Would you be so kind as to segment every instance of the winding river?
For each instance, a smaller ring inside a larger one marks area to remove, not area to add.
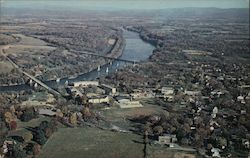
[[[124,30],[123,35],[126,40],[126,45],[122,55],[120,58],[121,59],[131,60],[136,61],[143,61],[147,60],[152,53],[155,47],[150,44],[145,42],[140,38],[138,33],[135,33],[130,31]],[[59,81],[60,82],[52,81],[45,81],[44,83],[51,87],[56,87],[59,85],[64,85],[66,81],[70,83],[73,82],[87,80],[93,80],[99,77],[104,76],[119,70],[128,64],[122,61],[113,61],[112,64],[107,64],[101,67],[99,71],[96,69],[87,73],[80,75],[75,78],[64,78]],[[32,88],[28,85],[24,84],[20,85],[8,86],[0,87],[0,92],[13,91],[18,91],[31,89]],[[108,68],[108,73],[107,71]]]

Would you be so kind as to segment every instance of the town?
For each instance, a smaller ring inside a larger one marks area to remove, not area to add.
[[[156,158],[167,157],[171,158],[228,157],[249,157],[250,147],[250,92],[249,9],[230,9],[226,10],[213,8],[196,9],[195,13],[191,10],[159,11],[155,13],[148,12],[144,13],[138,12],[112,14],[108,13],[103,15],[88,13],[89,18],[83,18],[77,13],[70,13],[75,19],[69,19],[58,15],[53,18],[33,15],[26,17],[15,15],[15,21],[8,14],[1,19],[0,68],[0,157],[13,157],[17,158],[36,157],[139,157]],[[152,49],[151,55],[145,60],[140,60],[122,58],[126,51],[127,46],[130,53],[136,46],[135,39],[143,41],[148,50]],[[91,73],[98,75],[87,78]],[[77,79],[82,75],[84,79]],[[156,22],[155,15],[159,17]]]

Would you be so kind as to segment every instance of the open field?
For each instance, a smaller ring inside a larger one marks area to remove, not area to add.
[[[46,46],[47,44],[47,43],[39,39],[31,37],[26,36],[22,34],[13,34],[13,36],[17,38],[21,38],[21,41],[17,43],[20,44],[28,45],[37,46]]]
[[[9,48],[7,49],[5,49],[5,53],[10,54],[16,55],[21,53],[34,54],[38,54],[38,55],[42,52],[49,52],[55,49],[54,47],[47,46],[47,43],[42,40],[36,38],[30,37],[20,34],[13,34],[14,37],[22,39],[17,43],[9,45]]]
[[[149,103],[148,104],[147,100],[144,100],[140,102],[143,104],[143,107],[133,108],[122,109],[120,108],[112,108],[107,110],[103,110],[102,113],[107,121],[122,128],[129,129],[131,129],[131,125],[135,124],[134,123],[128,120],[134,118],[141,116],[148,116],[162,113],[162,107],[161,107],[157,105],[153,103],[155,102]]]
[[[108,131],[104,131],[99,129],[93,128],[60,128],[52,137],[43,148],[41,155],[40,153],[40,158],[73,158],[71,157],[78,158],[96,158],[100,157],[105,158],[130,158],[143,157],[143,144],[136,142],[142,142],[142,137],[134,134],[121,133],[117,133]]]

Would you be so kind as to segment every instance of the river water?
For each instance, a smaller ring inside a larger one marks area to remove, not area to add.
[[[123,35],[126,41],[126,45],[122,55],[120,58],[121,59],[129,60],[134,61],[143,61],[147,60],[152,53],[154,48],[155,47],[150,44],[145,42],[140,38],[138,33],[130,32],[132,31],[123,30]],[[64,78],[59,81],[61,82],[51,81],[45,81],[44,83],[51,87],[55,88],[56,87],[60,85],[64,85],[66,81],[67,82],[69,83],[73,82],[87,80],[93,80],[99,77],[107,75],[116,71],[118,71],[123,68],[129,64],[122,61],[114,61],[110,64],[107,64],[101,67],[100,66],[100,71],[97,71],[97,69],[94,70],[84,74],[80,75],[75,78]],[[0,92],[13,91],[18,91],[32,89],[30,88],[33,88],[26,84],[21,84],[23,85],[8,86],[0,87]],[[108,68],[108,73],[107,71]]]

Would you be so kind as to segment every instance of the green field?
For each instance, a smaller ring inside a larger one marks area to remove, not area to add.
[[[133,134],[125,133],[119,133],[108,131],[106,131],[95,128],[83,127],[85,128],[61,128],[56,132],[54,134],[48,141],[44,146],[40,155],[40,158],[99,158],[97,157],[106,158],[135,158],[139,157],[139,158],[143,157],[143,147],[144,147],[142,143],[137,143],[143,141],[141,136]]]

